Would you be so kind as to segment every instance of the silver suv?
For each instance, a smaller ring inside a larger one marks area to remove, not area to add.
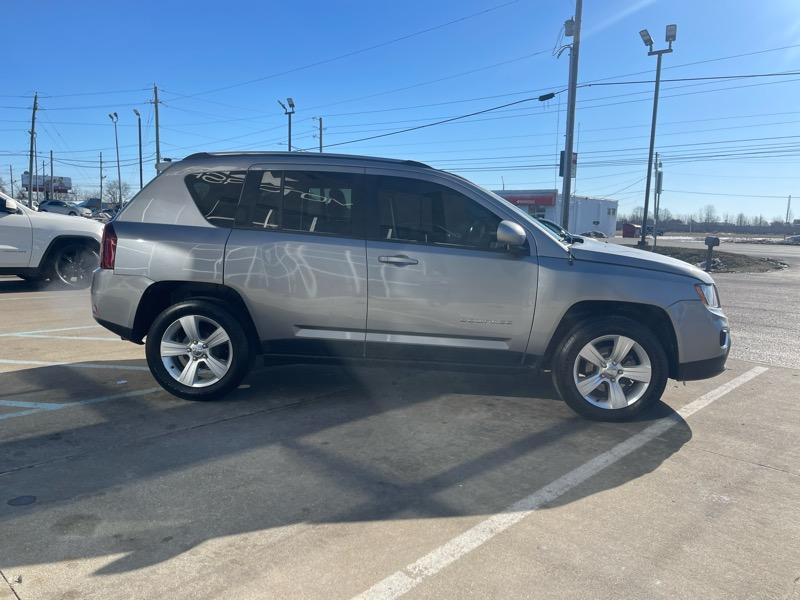
[[[100,269],[95,272],[91,290],[95,320],[127,340],[146,344],[146,357],[153,375],[166,390],[185,399],[216,399],[239,385],[257,354],[299,360],[401,360],[454,366],[551,370],[558,393],[578,413],[595,419],[620,420],[632,417],[660,399],[669,377],[681,380],[711,377],[723,371],[731,340],[712,277],[687,263],[627,247],[554,234],[508,202],[458,176],[411,161],[327,154],[281,153],[199,153],[175,163],[148,184],[104,230]]]

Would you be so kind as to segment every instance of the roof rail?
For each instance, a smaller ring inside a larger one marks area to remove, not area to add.
[[[244,157],[265,156],[296,157],[300,156],[332,158],[349,160],[369,160],[379,162],[386,162],[405,165],[422,168],[434,168],[429,165],[418,161],[403,159],[397,159],[371,156],[330,153],[315,153],[276,151],[226,151],[224,152],[199,152],[186,156],[183,160],[218,157],[233,157],[240,156]]]

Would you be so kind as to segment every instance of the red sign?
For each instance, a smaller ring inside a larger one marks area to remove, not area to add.
[[[502,197],[512,203],[518,205],[555,206],[556,192],[548,191],[550,192],[498,192]]]

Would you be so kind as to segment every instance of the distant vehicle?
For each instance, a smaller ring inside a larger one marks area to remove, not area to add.
[[[800,244],[800,235],[794,235],[792,236],[788,236],[785,240],[785,242],[792,244]]]
[[[85,287],[90,284],[93,270],[99,265],[99,249],[103,226],[94,221],[45,212],[35,212],[0,192],[0,274],[17,276],[29,281],[50,280],[72,287]]]
[[[41,212],[49,212],[73,216],[92,217],[92,211],[87,208],[79,206],[77,203],[60,200],[45,200],[39,204],[38,211]]]
[[[197,400],[216,399],[237,388],[257,354],[313,360],[409,360],[429,364],[550,370],[558,393],[575,412],[598,420],[626,420],[659,401],[669,377],[680,380],[708,378],[723,372],[729,349],[729,332],[712,277],[688,263],[625,246],[580,238],[563,231],[558,235],[520,209],[464,179],[417,162],[367,157],[292,152],[288,153],[200,153],[188,157],[162,171],[103,230],[101,263],[92,281],[92,310],[97,322],[125,339],[143,344],[150,371],[161,386],[178,397]]]
[[[652,235],[654,230],[653,226],[647,226],[647,232],[646,230],[647,235],[653,236]],[[664,234],[664,230],[662,229],[657,229],[657,235],[659,236],[663,236]]]
[[[116,203],[110,203],[101,201],[101,198],[88,198],[76,203],[79,207],[87,208],[92,211],[92,214],[96,214],[101,211],[115,209],[116,207]]]
[[[586,237],[600,239],[607,239],[607,235],[603,232],[595,230],[582,233],[579,235]]]

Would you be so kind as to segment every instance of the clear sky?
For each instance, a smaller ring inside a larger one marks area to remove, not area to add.
[[[4,1],[4,88],[0,93],[0,176],[8,182],[8,164],[13,165],[16,181],[25,169],[32,91],[41,93],[37,141],[39,154],[56,153],[55,174],[70,176],[83,192],[98,188],[100,150],[114,179],[114,129],[107,114],[118,112],[123,179],[138,187],[135,107],[142,113],[146,180],[154,174],[153,81],[160,85],[162,155],[176,159],[201,150],[285,150],[287,121],[276,101],[291,96],[296,103],[293,144],[300,149],[317,148],[315,117],[323,116],[325,146],[477,111],[567,87],[568,52],[553,56],[563,22],[574,13],[574,2],[567,0],[407,0],[395,3],[382,0],[266,2],[142,0],[138,2]],[[663,83],[656,148],[663,157],[665,180],[662,205],[681,215],[713,202],[720,214],[742,212],[772,218],[785,212],[786,196],[793,193],[800,216],[800,74],[791,76],[730,80],[667,82]],[[663,79],[800,71],[800,3],[796,0],[585,0],[579,81],[652,81],[656,64],[637,34],[645,26],[661,48],[666,23],[678,23],[674,53],[664,58]],[[561,188],[554,163],[563,144],[566,92],[545,103],[533,101],[456,122],[373,140],[331,147],[335,151],[415,159],[456,172],[490,188]],[[623,213],[642,205],[653,83],[584,87],[578,91],[577,193],[616,198]]]

